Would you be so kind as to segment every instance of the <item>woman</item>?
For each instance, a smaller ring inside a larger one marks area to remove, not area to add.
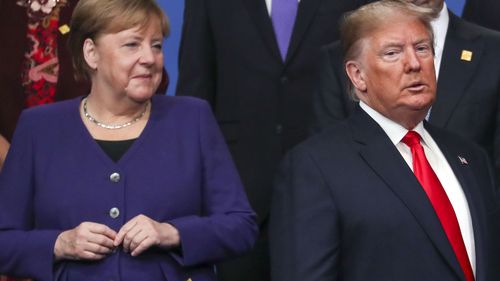
[[[92,87],[88,96],[26,110],[21,116],[0,180],[0,272],[40,280],[189,280],[216,280],[212,263],[243,253],[251,248],[256,236],[255,215],[250,208],[231,158],[207,104],[194,98],[153,96],[161,80],[163,63],[162,42],[168,31],[167,18],[153,0],[80,0],[74,12],[71,27],[70,47],[74,55],[73,62],[77,75],[90,79]]]

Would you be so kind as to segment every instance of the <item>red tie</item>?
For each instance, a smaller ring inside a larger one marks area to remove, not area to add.
[[[452,205],[438,178],[429,163],[426,157],[422,146],[420,143],[420,135],[416,132],[410,131],[403,137],[402,142],[409,146],[411,150],[413,161],[413,170],[416,177],[421,184],[427,195],[438,217],[452,247],[459,263],[465,275],[467,281],[474,281],[473,271],[470,263],[457,219]]]

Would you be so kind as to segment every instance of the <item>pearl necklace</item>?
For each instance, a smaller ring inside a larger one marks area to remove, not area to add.
[[[90,121],[96,125],[103,128],[112,130],[121,129],[129,126],[139,121],[145,114],[147,110],[149,104],[149,100],[146,104],[143,111],[131,120],[125,123],[116,125],[105,124],[105,123],[99,121],[90,115],[87,110],[87,98],[83,98],[83,108],[84,116]]]

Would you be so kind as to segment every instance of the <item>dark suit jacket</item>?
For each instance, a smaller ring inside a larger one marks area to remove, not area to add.
[[[431,110],[430,123],[449,130],[474,141],[485,149],[494,161],[496,168],[496,174],[500,176],[500,33],[480,27],[462,20],[450,12],[450,19],[444,47],[437,87],[437,99]],[[324,48],[322,64],[319,73],[319,81],[313,104],[314,108],[314,114],[313,131],[320,131],[348,116],[353,110],[356,104],[348,95],[345,89],[347,84],[347,77],[343,69],[342,56],[339,43]],[[464,49],[472,52],[472,61],[461,60],[461,54]]]
[[[260,217],[260,221],[264,220],[268,215],[271,182],[276,167],[284,152],[306,137],[306,128],[311,116],[311,91],[314,85],[314,64],[319,56],[320,46],[338,39],[338,22],[342,13],[360,6],[362,1],[301,0],[286,62],[283,62],[280,56],[269,15],[264,0],[187,0],[185,8],[185,20],[180,52],[180,64],[177,94],[197,96],[206,99],[211,103],[217,119],[229,145],[246,187],[251,202]]]
[[[216,280],[213,263],[250,250],[257,235],[255,216],[249,205],[237,172],[223,138],[207,103],[195,98],[155,96],[152,101],[151,115],[142,133],[118,162],[112,161],[93,139],[82,122],[79,112],[80,98],[49,105],[40,106],[23,112],[0,178],[0,272],[20,276],[28,276],[41,281],[65,280],[82,281],[122,280],[155,281]],[[182,253],[152,248],[135,258],[118,249],[101,260],[93,262],[64,260],[54,264],[53,250],[56,239],[61,232],[75,227],[85,220],[106,225],[117,232],[128,220],[142,213],[157,221],[170,223],[178,229],[182,243]],[[112,207],[120,209],[116,218],[109,214]],[[109,180],[112,173],[120,173],[119,181]]]
[[[286,60],[282,61],[277,45],[270,17],[264,0],[186,0],[183,33],[181,41],[177,95],[190,95],[204,98],[210,102],[241,176],[251,204],[257,213],[262,235],[265,236],[271,195],[272,181],[279,162],[286,151],[305,138],[311,117],[312,90],[316,79],[314,69],[320,53],[320,47],[339,38],[338,22],[342,14],[359,6],[367,0],[301,0]],[[257,244],[255,257],[248,257],[249,261],[242,261],[245,265],[229,265],[227,269],[234,268],[234,272],[225,277],[225,269],[219,269],[223,280],[254,280],[264,281],[268,279],[259,273],[266,264],[267,250],[264,237]],[[253,260],[259,263],[248,266]]]
[[[493,0],[467,0],[462,14],[462,18],[488,28],[494,29],[500,31],[500,20],[499,16],[500,10],[500,2]]]
[[[293,149],[285,158],[277,177],[273,198],[270,223],[270,238],[273,281],[363,281],[372,280],[395,281],[420,281],[424,280],[441,281],[465,281],[458,262],[430,202],[415,176],[396,148],[379,125],[359,108],[346,121],[338,124]],[[500,262],[498,250],[492,242],[495,237],[492,226],[498,223],[498,210],[495,218],[490,214],[497,208],[491,167],[486,155],[477,145],[426,123],[427,130],[439,146],[464,190],[470,208],[476,249],[477,281],[487,281],[500,280],[496,271]],[[458,155],[469,160],[467,165],[459,163]]]

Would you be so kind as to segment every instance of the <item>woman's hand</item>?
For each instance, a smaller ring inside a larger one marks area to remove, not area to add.
[[[115,247],[121,244],[125,252],[131,252],[131,256],[136,256],[153,246],[156,246],[165,249],[169,249],[180,245],[180,238],[179,233],[175,227],[167,223],[160,223],[149,218],[149,217],[142,215],[138,215],[126,223],[120,230],[116,236],[114,243]]]
[[[0,170],[2,169],[3,163],[4,162],[10,145],[8,141],[1,135],[0,136]]]
[[[91,222],[84,222],[75,228],[62,232],[57,238],[54,248],[54,254],[57,260],[65,259],[78,260],[100,260],[113,251],[114,247],[113,242],[116,237],[116,232],[105,225]]]

